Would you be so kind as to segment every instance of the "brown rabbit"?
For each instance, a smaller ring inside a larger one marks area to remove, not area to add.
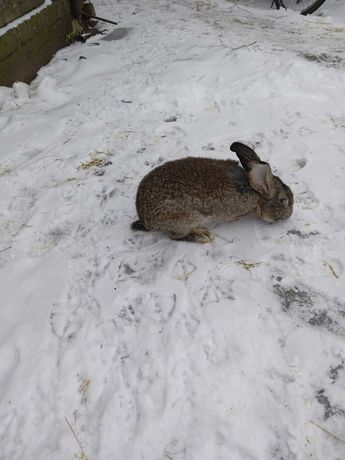
[[[140,219],[132,224],[132,230],[150,230],[167,232],[172,239],[194,241],[203,243],[211,241],[214,237],[205,226],[208,221],[229,222],[247,215],[255,216],[271,223],[278,220],[288,218],[293,213],[293,195],[289,187],[284,184],[278,177],[273,175],[269,164],[260,160],[257,154],[249,147],[239,142],[235,142],[229,148],[236,153],[242,166],[241,168],[237,161],[190,157],[168,162],[154,169],[143,178],[138,188],[136,200],[137,211]]]

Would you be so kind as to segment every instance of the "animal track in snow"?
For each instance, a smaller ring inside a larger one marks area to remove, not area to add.
[[[319,205],[319,201],[313,194],[310,190],[307,190],[303,192],[295,195],[295,203],[300,206],[304,210],[311,210],[317,208]]]
[[[292,164],[292,169],[295,173],[296,172],[302,169],[306,166],[307,162],[307,159],[305,158],[301,158],[294,160],[294,162]]]
[[[197,269],[196,265],[193,263],[188,259],[182,258],[184,259],[179,259],[175,264],[172,271],[172,275],[175,279],[180,280],[186,281]]]

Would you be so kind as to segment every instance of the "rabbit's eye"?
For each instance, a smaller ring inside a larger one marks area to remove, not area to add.
[[[281,204],[286,205],[287,205],[288,201],[286,198],[280,198],[280,200],[279,200]]]

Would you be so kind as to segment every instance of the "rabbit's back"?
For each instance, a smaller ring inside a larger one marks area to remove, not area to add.
[[[159,228],[164,217],[173,214],[184,216],[194,213],[199,213],[207,218],[212,217],[222,220],[231,220],[248,213],[248,209],[256,205],[257,198],[256,194],[250,186],[246,173],[234,160],[222,160],[190,157],[169,162],[158,167],[145,176],[141,182],[138,189],[136,203],[139,217],[147,229]]]

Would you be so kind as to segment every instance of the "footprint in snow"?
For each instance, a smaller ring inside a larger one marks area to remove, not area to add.
[[[149,248],[154,245],[162,241],[162,236],[158,232],[154,232],[136,233],[133,230],[130,237],[124,241],[124,246],[131,250],[140,250],[144,248]]]
[[[291,169],[294,171],[292,172],[296,172],[302,169],[306,166],[307,162],[307,159],[305,158],[301,158],[294,160],[294,161],[291,166]]]
[[[162,269],[168,264],[172,254],[173,249],[168,247],[162,248],[163,249],[153,250],[145,252],[128,254],[128,256],[120,262],[117,272],[117,277],[118,281],[125,281],[128,279],[134,279],[141,284],[152,283],[159,277],[164,276],[165,270]]]
[[[189,259],[182,258],[184,259],[179,259],[175,264],[173,268],[172,273],[173,278],[178,279],[176,280],[186,281],[193,273],[197,268]]]
[[[141,323],[144,319],[145,322],[144,327],[152,331],[162,332],[164,325],[168,323],[174,312],[176,307],[176,294],[160,295],[159,293],[151,292],[147,294],[143,292],[132,296],[128,295],[116,313],[118,320],[127,325],[132,325]]]
[[[304,210],[310,210],[314,209],[318,207],[320,202],[319,201],[313,194],[310,190],[306,190],[298,194],[295,194],[295,204],[299,206]]]

